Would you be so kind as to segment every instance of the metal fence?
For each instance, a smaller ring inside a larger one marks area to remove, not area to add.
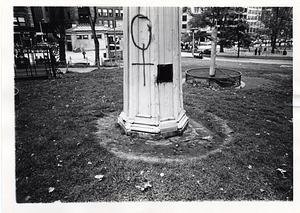
[[[49,46],[34,46],[32,47],[15,47],[14,54],[14,65],[15,79],[34,78],[47,78],[56,77],[57,65],[58,65],[57,52],[57,48]]]

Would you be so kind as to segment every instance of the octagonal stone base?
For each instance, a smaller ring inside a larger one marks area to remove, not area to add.
[[[139,137],[157,139],[175,136],[181,135],[188,125],[188,118],[186,115],[185,110],[181,110],[179,114],[178,119],[172,118],[162,119],[156,123],[151,123],[150,118],[141,118],[137,115],[134,119],[129,118],[123,111],[118,118],[118,123],[122,128],[127,135],[134,135]]]

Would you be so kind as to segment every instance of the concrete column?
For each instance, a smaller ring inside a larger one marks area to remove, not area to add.
[[[142,136],[158,138],[182,134],[188,123],[188,119],[185,111],[183,107],[182,90],[182,81],[181,62],[180,43],[181,21],[179,8],[169,7],[127,7],[123,9],[124,31],[124,54],[124,80],[123,85],[124,101],[123,110],[118,118],[118,122],[127,134],[136,134]]]

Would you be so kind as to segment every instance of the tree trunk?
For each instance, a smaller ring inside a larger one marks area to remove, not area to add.
[[[90,25],[92,30],[93,38],[94,36],[95,52],[95,63],[97,66],[99,70],[100,68],[100,53],[99,48],[100,50],[100,45],[97,37],[95,27],[96,23],[97,13],[96,7],[93,8],[94,12],[94,16],[93,19],[90,12],[90,8],[88,11],[89,11],[89,17]]]
[[[210,66],[209,75],[210,77],[214,77],[215,75],[215,67],[216,53],[217,37],[217,27],[214,27],[212,31],[212,39],[211,56]]]
[[[61,38],[59,42],[59,47],[60,61],[62,64],[65,64],[66,62],[65,45],[65,42],[63,38]]]
[[[224,52],[224,44],[222,42],[220,45],[220,52]]]
[[[100,50],[99,52],[100,47],[98,39],[94,34],[95,51],[95,62],[99,70],[100,66],[100,58],[99,54],[100,56]]]
[[[239,30],[237,30],[237,42],[238,50],[237,55],[238,53],[237,57],[239,58],[240,54],[240,41]],[[238,28],[237,27],[237,29],[238,29]]]
[[[65,8],[61,7],[59,12],[60,16],[60,21],[61,19],[60,23],[61,27],[60,25],[60,36],[59,41],[60,57],[60,62],[64,64],[66,63],[66,59],[65,46],[65,41],[66,33],[65,24],[64,9]]]
[[[275,53],[276,42],[277,36],[272,36],[271,40],[271,44],[272,48],[271,53]]]

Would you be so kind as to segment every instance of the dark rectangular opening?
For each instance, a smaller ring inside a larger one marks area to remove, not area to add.
[[[171,64],[159,64],[158,66],[158,70],[157,83],[169,82],[173,82],[173,65]]]

